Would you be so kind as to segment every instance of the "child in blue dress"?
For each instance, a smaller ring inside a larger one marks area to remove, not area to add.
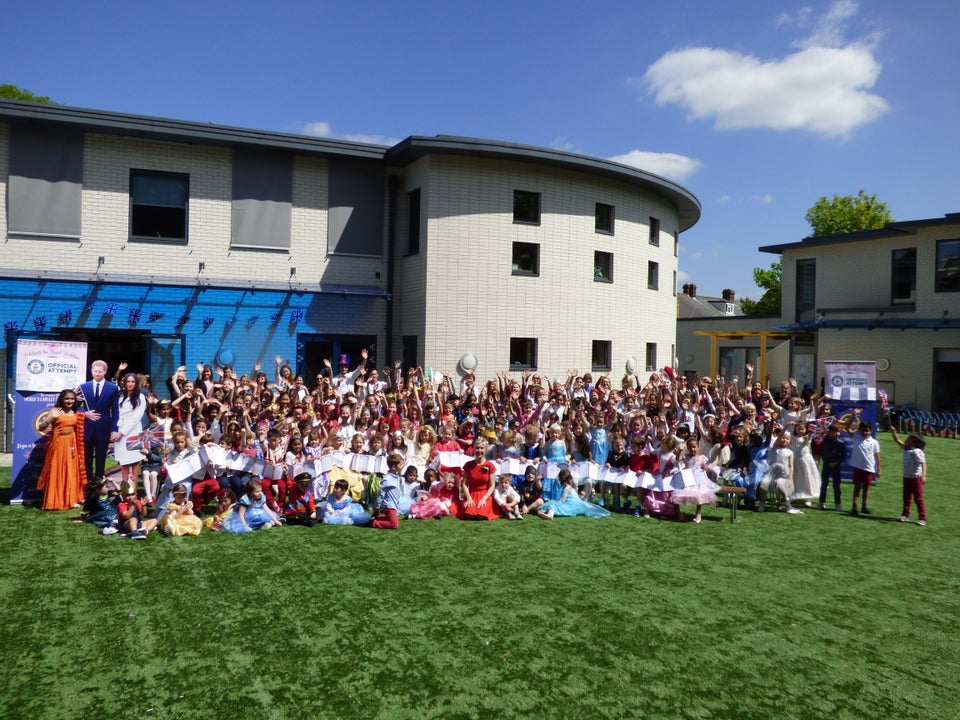
[[[281,518],[268,506],[261,482],[257,480],[250,480],[247,484],[245,493],[237,503],[235,511],[225,518],[223,524],[223,531],[240,534],[260,529],[267,529],[281,525]]]
[[[322,523],[340,525],[366,525],[371,521],[371,517],[359,503],[354,502],[352,497],[349,493],[349,482],[343,478],[335,481],[333,491],[327,497],[323,507]]]
[[[538,515],[544,519],[552,519],[556,517],[569,517],[581,515],[597,518],[603,518],[609,515],[609,511],[602,507],[582,500],[578,494],[576,482],[568,469],[564,468],[558,473],[558,479],[562,489],[561,497],[557,500],[551,500],[544,503],[538,508]]]

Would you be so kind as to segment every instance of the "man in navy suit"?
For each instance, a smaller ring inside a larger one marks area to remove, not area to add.
[[[118,431],[119,409],[119,389],[117,385],[105,379],[108,368],[107,363],[101,360],[95,360],[91,366],[92,380],[81,384],[81,390],[86,408],[84,433],[86,470],[88,481],[103,478],[109,443],[122,437]]]

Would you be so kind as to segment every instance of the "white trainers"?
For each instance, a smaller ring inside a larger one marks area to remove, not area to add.
[[[785,511],[787,514],[796,515],[802,515],[805,513],[804,512],[795,507],[791,507]]]
[[[105,526],[100,532],[101,535],[112,535],[118,533],[118,529],[113,526]]]
[[[908,517],[904,515],[899,518],[899,521],[903,523],[909,522],[909,518]]]
[[[928,523],[924,520],[920,520],[916,523],[920,526],[926,526],[927,524]]]

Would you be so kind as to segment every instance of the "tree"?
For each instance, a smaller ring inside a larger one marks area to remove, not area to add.
[[[805,216],[812,229],[814,237],[847,233],[881,228],[893,220],[886,203],[877,200],[876,195],[868,195],[861,189],[857,196],[835,196],[831,199],[822,196],[814,205],[809,208]]]
[[[741,299],[741,308],[745,315],[781,315],[782,259],[770,265],[770,269],[754,268],[753,272],[754,280],[757,286],[764,289],[764,293],[758,301],[754,301],[747,298]]]
[[[49,104],[54,104],[52,100],[46,96],[38,96],[28,90],[21,89],[11,84],[0,84],[0,97],[10,99],[26,101]]]

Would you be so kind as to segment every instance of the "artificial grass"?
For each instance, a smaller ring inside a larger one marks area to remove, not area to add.
[[[286,528],[240,536],[204,532],[201,537],[131,541],[67,522],[74,515],[0,506],[0,601],[5,609],[0,638],[4,670],[0,716],[14,718],[508,718],[801,718],[952,717],[960,674],[958,569],[960,493],[951,471],[960,441],[929,440],[928,527],[900,524],[900,451],[881,435],[886,473],[871,493],[871,517],[808,510],[803,517],[742,512],[734,525],[724,508],[706,509],[703,524],[636,519],[631,516],[479,523],[452,520],[403,522],[397,532],[348,527]]]

